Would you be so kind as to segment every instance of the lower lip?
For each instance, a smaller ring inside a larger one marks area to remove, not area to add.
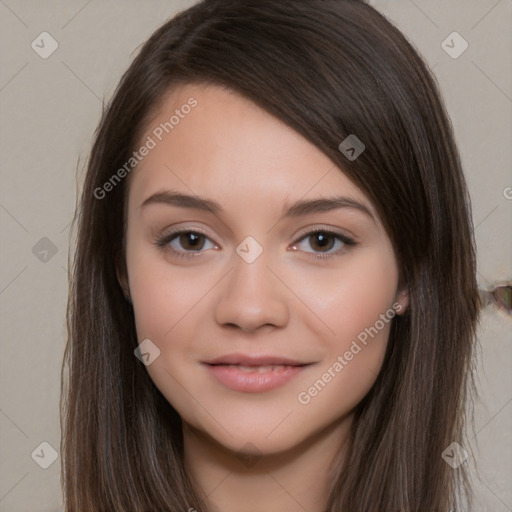
[[[255,393],[268,391],[282,386],[288,382],[305,368],[305,366],[281,366],[274,369],[263,372],[257,370],[249,372],[244,371],[236,367],[220,365],[212,365],[206,364],[207,368],[218,381],[231,390],[250,393]]]

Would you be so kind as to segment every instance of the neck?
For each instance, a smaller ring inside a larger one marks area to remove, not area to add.
[[[265,454],[236,453],[226,448],[204,433],[188,425],[183,425],[185,462],[187,470],[206,498],[208,512],[252,512],[256,510],[265,510],[265,512],[305,512],[324,512],[326,506],[332,478],[331,467],[340,450],[344,452],[353,415],[350,415],[309,438],[299,445],[282,452]]]

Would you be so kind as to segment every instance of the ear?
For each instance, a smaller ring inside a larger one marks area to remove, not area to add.
[[[409,305],[409,291],[407,286],[403,286],[397,294],[395,298],[395,303],[398,306],[395,308],[396,314],[400,315],[404,314],[407,310]]]
[[[128,280],[126,266],[124,261],[117,256],[115,259],[115,266],[117,279],[123,291],[125,297],[127,301],[131,303],[131,299]]]

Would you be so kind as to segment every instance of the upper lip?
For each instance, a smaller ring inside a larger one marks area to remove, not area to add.
[[[228,354],[204,362],[211,365],[231,365],[254,366],[276,365],[295,366],[304,366],[311,363],[307,363],[284,357],[268,355],[254,355],[238,354]]]

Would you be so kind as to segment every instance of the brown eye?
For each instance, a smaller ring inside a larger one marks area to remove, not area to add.
[[[345,254],[351,246],[358,245],[355,241],[343,234],[334,231],[323,229],[319,229],[310,232],[295,242],[294,249],[298,248],[309,255],[314,258],[324,259]]]
[[[316,232],[307,236],[310,238],[310,246],[314,249],[322,252],[324,251],[328,251],[334,246],[335,242],[335,238],[332,234],[320,231]]]
[[[205,243],[206,237],[202,234],[189,231],[191,232],[184,232],[180,234],[177,238],[180,246],[184,249],[189,250],[198,250],[202,249]]]
[[[166,234],[156,241],[156,245],[163,250],[168,251],[170,254],[181,257],[191,257],[200,256],[204,252],[203,249],[216,248],[216,247],[205,234],[199,232],[188,230],[182,230]],[[205,246],[208,242],[212,245],[210,247]]]

